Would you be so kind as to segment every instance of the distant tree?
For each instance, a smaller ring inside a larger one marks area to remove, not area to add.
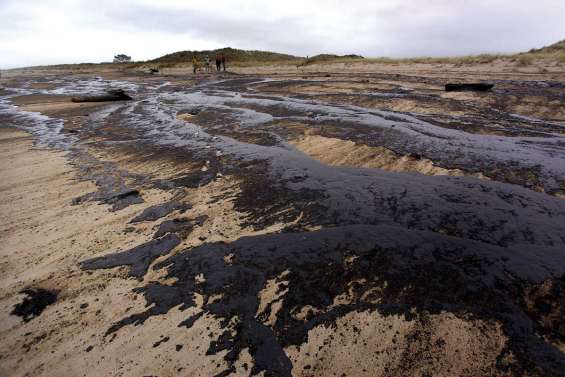
[[[131,56],[128,56],[124,54],[119,54],[115,56],[113,62],[116,63],[126,63],[131,61]]]

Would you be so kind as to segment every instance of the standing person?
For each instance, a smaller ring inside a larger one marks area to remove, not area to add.
[[[221,54],[217,53],[215,59],[217,72],[220,72],[221,68]]]
[[[207,54],[204,59],[205,62],[205,66],[206,72],[210,72],[211,70],[211,61],[209,56]]]
[[[192,56],[193,73],[196,74],[198,66],[198,61],[195,55]]]
[[[226,59],[224,53],[221,53],[221,62],[223,69],[224,73],[226,70]]]

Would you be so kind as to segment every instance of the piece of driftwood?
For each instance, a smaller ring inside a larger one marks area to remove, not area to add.
[[[449,92],[456,91],[487,91],[491,90],[494,86],[494,84],[484,83],[450,83],[445,85],[445,91]]]
[[[107,91],[107,94],[90,96],[72,97],[71,102],[98,102],[115,101],[132,100],[132,98],[128,95],[121,89],[117,89],[115,90],[111,90]]]

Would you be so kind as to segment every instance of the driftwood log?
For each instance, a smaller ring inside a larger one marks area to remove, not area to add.
[[[98,102],[115,101],[132,100],[132,98],[128,95],[121,89],[117,89],[115,90],[111,90],[107,91],[107,94],[90,96],[72,97],[71,102]]]
[[[491,90],[494,86],[494,84],[484,83],[450,83],[445,85],[445,91],[449,92],[456,91],[487,91]]]

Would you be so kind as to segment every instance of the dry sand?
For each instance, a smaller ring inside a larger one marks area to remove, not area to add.
[[[93,256],[130,248],[150,239],[154,229],[152,221],[128,226],[129,219],[151,205],[171,200],[170,193],[157,190],[143,192],[144,203],[116,212],[108,212],[109,206],[92,202],[72,205],[72,199],[96,190],[93,182],[78,179],[76,171],[68,162],[63,153],[33,147],[33,138],[20,130],[1,128],[0,133],[0,174],[3,178],[0,188],[0,253],[1,257],[0,324],[0,376],[136,376],[147,375],[170,376],[176,375],[209,376],[219,373],[226,367],[221,355],[206,355],[207,339],[220,331],[215,318],[205,317],[188,331],[178,332],[177,324],[192,312],[174,310],[163,317],[152,319],[141,328],[132,327],[121,331],[119,339],[105,336],[108,326],[130,313],[143,310],[145,305],[140,296],[130,291],[141,283],[131,279],[124,285],[125,270],[85,272],[78,269],[78,262]],[[242,229],[238,224],[240,217],[228,200],[209,205],[210,198],[225,191],[237,190],[237,183],[228,177],[189,194],[186,199],[197,204],[185,216],[206,215],[209,220],[192,232],[190,238],[179,245],[176,249],[217,241],[229,242],[246,235],[276,232],[282,224],[258,232]],[[27,322],[11,314],[14,306],[23,299],[22,290],[29,287],[58,291],[57,303],[48,306],[38,318]],[[167,174],[162,168],[170,161],[133,162],[127,165],[127,156],[114,159],[135,172]],[[144,281],[158,280],[159,274],[149,272]],[[169,218],[179,217],[175,212]]]
[[[383,147],[372,147],[350,141],[314,135],[308,135],[296,140],[289,141],[293,146],[312,157],[327,164],[338,166],[352,166],[370,168],[376,168],[388,171],[403,172],[415,172],[426,175],[437,176],[461,176],[468,175],[483,179],[487,179],[481,173],[471,174],[467,174],[463,171],[459,169],[448,169],[440,167],[434,165],[433,161],[416,156],[400,156],[393,152]]]

